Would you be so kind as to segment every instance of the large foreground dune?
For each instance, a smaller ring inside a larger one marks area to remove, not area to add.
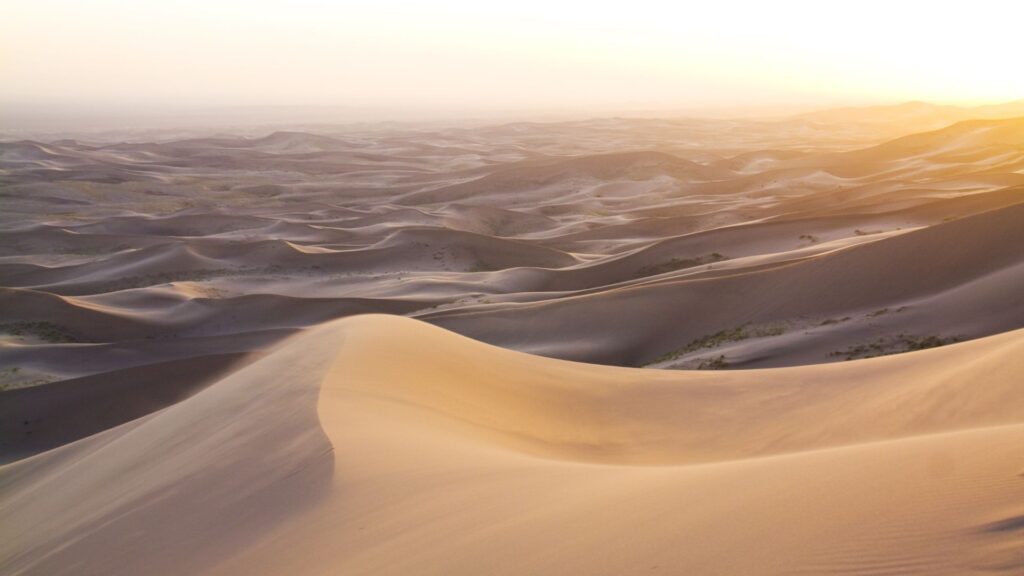
[[[495,348],[417,321],[369,314],[337,321],[292,339],[173,406],[66,446],[0,468],[4,537],[0,543],[3,574],[637,574],[978,574],[1022,572],[1024,527],[1024,330],[934,349],[850,363],[730,372],[671,372],[585,365]]]

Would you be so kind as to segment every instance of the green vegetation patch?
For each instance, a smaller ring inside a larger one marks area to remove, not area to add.
[[[871,342],[851,346],[845,349],[829,353],[829,357],[843,357],[847,360],[861,359],[902,353],[938,347],[958,342],[963,339],[959,337],[944,337],[932,335],[920,336],[902,334],[890,337],[881,337]]]
[[[467,272],[487,272],[496,271],[500,269],[495,267],[494,267],[486,263],[487,262],[477,261],[467,269]]]
[[[0,334],[7,334],[24,337],[33,337],[51,343],[74,343],[82,341],[74,333],[65,327],[51,322],[43,321],[17,321],[8,323],[0,324]]]
[[[25,371],[16,366],[0,369],[0,392],[3,391],[42,385],[56,381],[56,378],[42,375],[29,371]]]
[[[831,318],[823,320],[820,324],[820,326],[832,325],[848,321],[852,318],[847,316],[840,318]]]
[[[154,273],[122,278],[103,283],[97,288],[111,292],[138,288],[142,288],[175,282],[201,282],[210,280],[215,278],[229,276],[242,273],[249,270],[237,269],[217,269],[215,270],[188,270]],[[269,266],[266,272],[273,273]]]
[[[724,355],[720,355],[716,357],[702,360],[697,366],[697,370],[718,370],[727,369],[729,365]]]
[[[902,306],[895,310],[892,310],[888,307],[873,311],[873,312],[866,314],[866,318],[873,318],[893,312],[897,313],[902,312],[908,308],[907,306]]]
[[[859,236],[863,236],[879,234],[883,232],[882,230],[869,230],[855,229],[854,231],[855,235]]]
[[[777,336],[786,332],[785,326],[776,325],[753,327],[745,324],[734,328],[724,330],[695,339],[683,347],[658,357],[649,364],[654,364],[674,360],[684,355],[698,350],[716,348],[727,343],[741,341],[751,338]]]
[[[251,267],[183,270],[177,271],[153,273],[121,278],[96,285],[95,289],[109,292],[154,286],[176,282],[203,282],[221,278],[267,275],[284,276],[323,276],[324,272],[321,266],[317,265],[301,267],[286,267],[274,264],[261,267]]]
[[[636,274],[636,278],[641,278],[693,267],[700,265],[722,261],[728,259],[723,255],[715,251],[714,253],[693,258],[682,259],[674,257],[669,261],[658,264],[641,267]]]

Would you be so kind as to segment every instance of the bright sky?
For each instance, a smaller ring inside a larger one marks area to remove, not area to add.
[[[483,109],[593,109],[717,107],[777,104],[892,102],[918,99],[944,103],[981,104],[1024,98],[1023,2],[1016,0],[927,1],[731,0],[674,1],[442,0],[174,0],[6,0],[0,25],[0,103],[174,105],[373,105]]]

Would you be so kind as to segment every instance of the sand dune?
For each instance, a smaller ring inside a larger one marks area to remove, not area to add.
[[[411,315],[493,343],[557,357],[614,364],[693,368],[721,357],[729,367],[777,366],[842,360],[865,347],[880,352],[984,336],[1021,326],[1021,307],[1011,288],[1018,280],[1014,206],[1022,202],[1021,120],[976,120],[859,149],[863,135],[817,119],[821,140],[806,131],[806,118],[773,122],[596,120],[588,123],[531,124],[407,133],[386,130],[329,135],[283,132],[257,137],[204,137],[164,142],[15,141],[1,144],[8,211],[3,219],[0,276],[12,312],[1,323],[19,347],[0,351],[23,375],[4,379],[7,385],[96,372],[53,365],[48,334],[73,358],[81,344],[95,345],[100,372],[178,358],[175,351],[119,366],[102,359],[104,350],[171,348],[176,340],[236,334],[239,342],[255,342],[349,314],[383,312]],[[747,338],[702,346],[745,325]],[[119,183],[90,179],[91,170],[114,171]]]
[[[427,325],[389,316],[359,316],[290,340],[275,352],[167,410],[3,469],[4,513],[20,529],[3,543],[9,573],[181,573],[321,573],[339,570],[356,573],[618,573],[646,570],[725,573],[866,573],[895,568],[905,572],[964,574],[1021,568],[1014,551],[1023,490],[1019,456],[1024,434],[1024,398],[1018,389],[1024,335],[1019,331],[936,350],[841,365],[713,374],[646,371],[573,364],[492,348]],[[156,445],[168,466],[132,467]],[[104,488],[106,474],[122,474],[130,493]],[[125,559],[99,553],[115,543],[133,551]],[[183,494],[206,492],[202,501],[183,501]],[[55,550],[73,532],[84,536]],[[55,495],[41,503],[40,490]]]
[[[1024,203],[873,241],[755,268],[727,268],[715,275],[700,271],[691,277],[666,275],[641,283],[542,302],[433,313],[424,317],[435,323],[490,342],[553,356],[616,364],[644,364],[700,338],[749,323],[765,327],[768,332],[804,332],[799,344],[788,342],[792,352],[811,362],[826,360],[830,352],[844,349],[830,337],[838,330],[861,329],[860,338],[871,340],[863,330],[903,313],[897,322],[903,332],[914,332],[918,323],[907,317],[921,312],[931,317],[941,310],[949,333],[971,333],[968,323],[991,326],[994,333],[1024,323],[1019,293],[1024,265],[1019,247],[1024,240]],[[993,298],[974,307],[954,300],[983,296],[980,292],[957,293],[959,287],[993,274],[1003,274],[1000,291],[989,293]],[[706,247],[685,254],[691,259],[708,253]],[[847,323],[821,324],[835,317],[848,319]],[[742,350],[732,350],[728,358],[744,359]],[[710,260],[684,268],[703,270]],[[698,302],[717,301],[715,308],[698,306]],[[977,316],[979,312],[989,317],[989,324]],[[921,308],[934,305],[932,314]],[[557,333],[557,339],[544,336]]]
[[[146,350],[175,345],[172,339],[234,334],[253,342],[347,314],[370,312],[410,314],[481,339],[546,355],[615,364],[694,367],[723,356],[730,366],[772,366],[844,360],[844,352],[884,341],[883,353],[907,346],[899,334],[942,342],[988,335],[1020,326],[1020,302],[1007,292],[1015,281],[1012,229],[991,236],[981,220],[965,233],[978,238],[969,250],[955,250],[956,220],[1020,204],[1019,120],[968,122],[860,150],[833,151],[802,132],[796,141],[785,123],[744,125],[760,139],[732,143],[733,157],[705,144],[679,156],[679,142],[737,133],[736,123],[609,121],[404,134],[391,132],[330,136],[285,132],[257,138],[203,138],[166,142],[101,144],[16,142],[3,144],[11,210],[3,229],[6,250],[0,253],[0,283],[19,290],[5,322],[17,331],[70,334],[79,342],[139,350],[138,339],[163,336]],[[941,282],[904,271],[907,280],[861,290],[890,252],[925,267],[947,267],[945,251],[960,255]],[[52,375],[93,374],[47,365],[53,356],[46,346],[0,350],[17,368]],[[764,336],[693,350],[666,364],[657,360],[699,340],[751,323]],[[123,184],[39,178],[56,161],[65,175],[93,165],[123,173]],[[318,161],[350,166],[327,178],[312,167],[288,176],[264,158],[304,163],[315,152]],[[189,158],[208,155],[228,157],[247,169],[228,173]],[[138,174],[166,175],[167,169],[180,175],[156,185],[129,181]],[[834,273],[833,287],[819,294],[817,275]],[[624,321],[629,339],[603,333]],[[972,251],[1007,255],[998,265]],[[176,351],[147,359],[153,363],[178,357]],[[865,317],[882,309],[903,311],[898,315]],[[695,305],[708,297],[719,303],[714,308]],[[848,318],[864,321],[814,326]],[[752,307],[782,297],[780,305]],[[597,146],[604,137],[618,149]],[[103,359],[101,370],[118,369]]]
[[[948,105],[938,105],[917,101],[893,105],[854,107],[831,109],[802,114],[797,117],[805,120],[828,125],[845,124],[877,126],[884,125],[895,133],[919,132],[943,127],[955,122],[980,118],[989,119],[1010,118],[1024,116],[1024,99],[999,104],[968,107]]]
[[[247,354],[224,354],[197,357],[113,371],[41,386],[35,386],[11,391],[5,395],[0,411],[0,449],[4,462],[18,460],[92,435],[151,413],[182,400],[216,379],[223,373],[243,362]]]
[[[913,105],[764,120],[608,119],[463,128],[367,126],[263,134],[52,138],[0,142],[0,558],[2,574],[761,574],[1013,574],[1022,572],[1024,428],[1024,120],[1008,118],[1015,106],[972,110]]]
[[[543,195],[547,187],[576,179],[610,180],[623,179],[647,179],[663,175],[686,181],[702,181],[723,179],[729,176],[728,172],[717,170],[680,158],[657,152],[633,152],[576,157],[566,160],[530,161],[495,171],[479,179],[445,188],[407,196],[402,200],[416,204],[475,200],[486,198],[487,193],[498,192],[504,195],[516,193],[527,198]],[[522,197],[512,201],[523,201]]]

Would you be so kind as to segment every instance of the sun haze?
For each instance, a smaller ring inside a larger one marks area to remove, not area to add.
[[[0,30],[0,103],[96,106],[346,105],[475,113],[520,110],[568,110],[595,113],[634,109],[654,110],[787,105],[824,105],[925,100],[941,103],[976,104],[1011,100],[1024,94],[1024,76],[1014,72],[1019,63],[1019,31],[1024,5],[984,0],[967,3],[758,1],[686,2],[557,2],[530,0],[497,4],[464,0],[359,2],[315,0],[184,0],[175,2],[36,0],[8,3]]]

